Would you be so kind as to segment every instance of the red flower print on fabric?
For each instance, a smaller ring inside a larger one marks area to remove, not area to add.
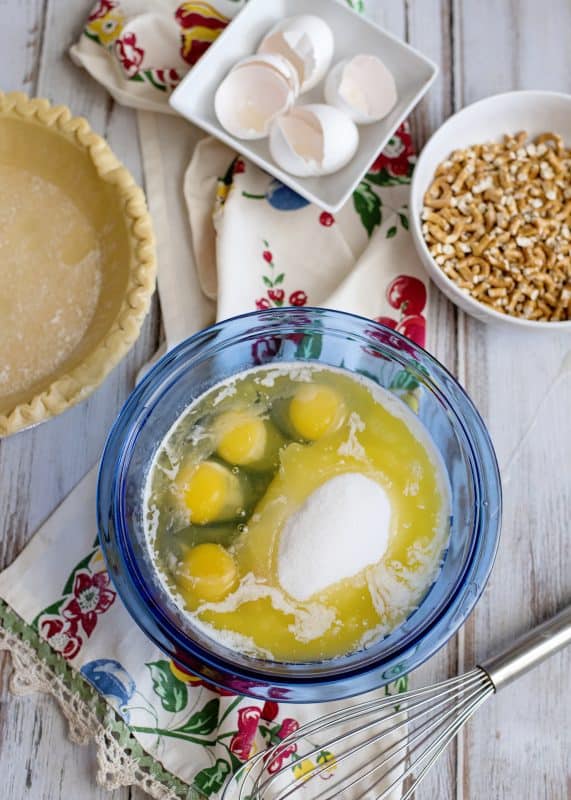
[[[370,167],[369,172],[374,174],[386,169],[388,173],[394,176],[404,176],[408,175],[411,169],[411,161],[414,155],[414,150],[411,137],[405,125],[401,125],[389,141],[383,150]]]
[[[118,59],[127,77],[132,78],[138,72],[143,60],[144,54],[144,50],[137,46],[137,42],[136,35],[131,32],[125,34],[115,42],[115,48]]]
[[[265,701],[264,705],[261,712],[261,718],[266,721],[269,722],[273,721],[276,717],[279,711],[279,706],[277,702],[271,701]]]
[[[40,634],[56,652],[60,653],[66,660],[72,660],[79,652],[82,645],[82,640],[77,631],[77,625],[56,616],[52,617],[46,616],[42,618],[40,625]]]
[[[91,636],[97,623],[97,616],[106,612],[115,600],[116,594],[110,587],[109,577],[105,571],[92,574],[86,571],[79,571],[75,576],[73,591],[73,596],[62,609],[61,613],[63,617],[73,623],[81,625],[87,637]]]
[[[333,225],[335,221],[335,219],[331,213],[323,211],[319,217],[319,221],[322,226],[329,227]]]
[[[387,344],[402,352],[406,353],[416,359],[416,354],[411,345],[406,342],[404,342],[389,334],[384,334],[378,330],[368,329],[364,332],[382,344],[386,343]],[[364,347],[363,350],[376,358],[387,359],[384,355],[370,347]],[[399,329],[398,324],[394,329],[406,336],[408,335]],[[379,322],[382,318],[377,318],[373,321]]]
[[[278,353],[280,349],[282,341],[280,337],[271,336],[259,339],[252,344],[252,357],[255,365],[259,365],[270,362]]]
[[[267,766],[267,771],[271,774],[278,772],[283,765],[289,758],[292,754],[296,752],[297,748],[297,744],[287,744],[278,749],[274,757]]]
[[[297,745],[293,743],[288,743],[276,750],[276,755],[272,759],[267,766],[268,773],[272,774],[278,771],[292,754],[297,751]],[[294,718],[285,718],[282,722],[280,728],[277,733],[278,739],[284,739],[291,734],[298,730],[299,724]]]
[[[396,277],[388,284],[386,291],[386,299],[390,306],[396,310],[398,318],[385,316],[376,317],[375,321],[402,334],[423,348],[426,340],[426,319],[422,313],[425,309],[427,298],[427,292],[425,284],[419,279],[413,276],[403,274]],[[368,332],[372,337],[382,341],[383,337],[378,331],[369,330]],[[376,357],[383,358],[380,353],[371,348],[365,348],[367,352]],[[404,349],[401,343],[398,348]]]
[[[288,736],[297,731],[299,727],[299,723],[295,719],[291,718],[285,718],[282,722],[279,730],[277,734],[280,739],[284,739]]]
[[[112,9],[116,7],[117,3],[113,0],[100,0],[100,2],[95,6],[91,12],[88,17],[88,22],[95,21],[93,20],[99,19],[107,15]]]
[[[417,314],[419,315],[410,315],[403,318],[399,323],[396,328],[397,331],[413,341],[420,346],[424,348],[426,339],[426,321],[423,315]]]
[[[300,307],[306,305],[308,298],[306,293],[301,290],[297,290],[291,294],[289,298],[289,302],[292,306],[296,306]]]
[[[420,314],[423,310],[426,304],[427,296],[426,286],[421,280],[413,276],[405,275],[400,275],[391,282],[388,287],[386,293],[387,300],[392,307],[406,314]]]
[[[173,87],[177,86],[180,81],[182,76],[173,68],[157,68],[146,71],[152,74],[156,82],[162,86],[173,88]]]
[[[282,305],[285,297],[285,293],[283,289],[268,289],[268,297],[277,305]]]
[[[426,340],[426,320],[422,313],[425,307],[427,299],[427,292],[425,284],[418,278],[408,275],[399,275],[387,286],[386,295],[388,303],[400,313],[400,319],[394,328],[423,348]]]
[[[236,755],[241,761],[245,761],[249,758],[257,731],[261,715],[260,708],[253,706],[242,708],[238,711],[237,732],[231,739],[229,747],[230,751]]]
[[[262,275],[262,281],[266,289],[266,297],[258,298],[255,302],[256,308],[260,310],[267,309],[273,307],[282,307],[286,300],[286,291],[283,287],[285,283],[286,276],[285,272],[279,272],[274,261],[274,256],[267,240],[262,240],[264,247],[261,254],[263,260],[267,266]],[[303,306],[307,303],[308,299],[306,292],[302,290],[297,290],[289,294],[289,304],[293,306]]]
[[[32,622],[32,626],[50,645],[55,650],[68,660],[76,657],[82,646],[92,634],[97,624],[98,617],[108,611],[116,599],[116,592],[111,588],[109,576],[103,568],[103,560],[100,548],[96,545],[74,568],[66,581],[62,595],[56,600],[42,610]]]

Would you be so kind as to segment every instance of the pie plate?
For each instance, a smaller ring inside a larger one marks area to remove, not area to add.
[[[127,352],[138,336],[155,286],[155,253],[151,222],[142,192],[102,138],[93,132],[84,118],[73,117],[68,108],[16,93],[0,95],[0,436],[6,436],[55,416],[88,396]]]

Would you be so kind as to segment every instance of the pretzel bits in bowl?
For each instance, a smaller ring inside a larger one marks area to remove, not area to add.
[[[562,112],[571,113],[571,96],[542,92],[516,92],[490,98],[467,108],[450,119],[434,136],[419,159],[412,188],[413,232],[417,248],[434,281],[461,308],[485,321],[503,321],[554,330],[571,324],[571,124]],[[550,114],[534,113],[531,101],[533,94],[548,103]],[[538,121],[563,122],[562,126],[538,131]],[[532,134],[523,126],[529,121]],[[476,117],[485,120],[474,125]],[[497,116],[489,106],[496,106]]]

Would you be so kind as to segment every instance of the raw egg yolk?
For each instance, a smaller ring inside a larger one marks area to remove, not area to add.
[[[236,465],[247,465],[261,460],[265,453],[267,437],[266,427],[264,421],[255,415],[242,412],[227,412],[219,417],[216,421],[216,431],[218,438],[217,452],[219,456],[229,463]]]
[[[326,385],[306,384],[299,388],[290,402],[289,411],[290,420],[297,433],[306,440],[317,440],[330,433],[334,432],[342,423],[345,417],[345,407],[342,399],[336,390]]]
[[[176,478],[176,483],[182,496],[184,504],[190,513],[190,519],[191,523],[200,525],[207,524],[223,517],[231,504],[239,505],[239,490],[237,478],[226,467],[211,461],[205,461],[195,465],[182,468]]]
[[[196,546],[189,550],[183,558],[178,574],[180,588],[195,601],[217,602],[223,599],[236,587],[238,574],[236,564],[232,556],[223,546],[213,543],[204,543]]]

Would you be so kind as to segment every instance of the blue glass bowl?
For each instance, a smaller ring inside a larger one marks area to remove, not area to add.
[[[495,453],[482,419],[457,381],[429,354],[395,332],[363,318],[331,310],[285,308],[252,313],[216,324],[183,342],[158,362],[128,399],[110,433],[100,467],[97,504],[100,538],[111,578],[131,616],[151,640],[179,665],[226,689],[260,698],[299,702],[322,701],[352,696],[376,688],[417,667],[441,647],[468,617],[483,590],[492,567],[498,543],[501,513],[501,488]],[[241,371],[260,364],[311,360],[365,375],[399,395],[414,392],[419,401],[418,415],[440,452],[448,474],[452,501],[449,543],[439,575],[418,608],[397,629],[367,649],[320,662],[287,663],[251,657],[230,650],[196,629],[168,597],[151,564],[143,529],[142,491],[152,459],[165,434],[191,401],[217,383]]]

